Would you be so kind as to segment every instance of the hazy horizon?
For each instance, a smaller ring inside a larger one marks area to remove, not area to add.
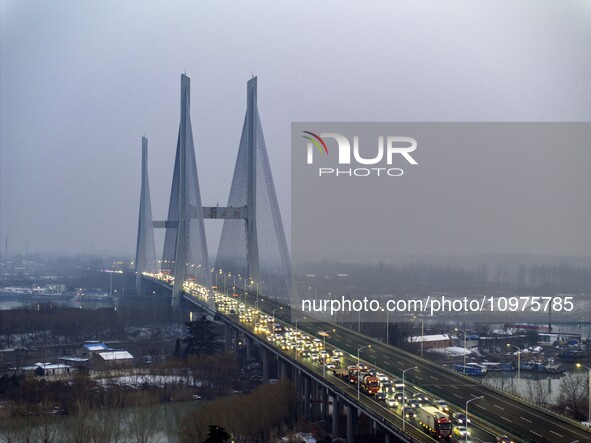
[[[149,171],[154,219],[163,220],[167,212],[179,119],[180,74],[184,72],[192,79],[191,115],[203,205],[226,205],[246,104],[246,83],[253,73],[258,76],[258,103],[283,221],[290,238],[290,124],[295,121],[591,121],[591,5],[579,0],[565,4],[546,1],[426,2],[376,2],[368,5],[327,2],[247,3],[161,3],[130,1],[123,4],[109,0],[93,4],[65,1],[55,4],[39,1],[0,0],[0,256],[4,256],[4,237],[9,237],[8,254],[41,252],[134,256],[139,202],[141,136],[149,139]],[[222,223],[206,221],[209,254],[215,256]],[[494,252],[494,244],[482,244],[480,253]],[[589,235],[583,226],[572,236]],[[490,205],[502,207],[500,200],[491,197]],[[572,250],[555,251],[559,255],[570,255]],[[157,236],[158,255],[163,236]]]

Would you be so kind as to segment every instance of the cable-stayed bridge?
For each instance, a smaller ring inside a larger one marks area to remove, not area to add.
[[[197,281],[211,292],[213,272],[229,274],[245,280],[247,287],[256,287],[257,292],[264,292],[288,305],[290,282],[290,264],[286,240],[278,204],[257,105],[257,78],[253,77],[247,84],[247,108],[227,207],[203,207],[201,199],[190,116],[190,79],[185,75],[181,75],[181,114],[167,221],[152,221],[147,164],[147,140],[142,138],[142,180],[137,249],[135,268],[139,284],[142,273],[160,270],[174,276],[173,304],[178,302],[184,281],[188,279]],[[224,221],[215,267],[210,268],[205,234],[204,219],[219,219]],[[163,254],[161,261],[156,260],[153,227],[166,229]],[[209,306],[214,307],[212,297]]]
[[[432,429],[427,429],[414,417],[405,418],[405,407],[393,407],[368,395],[360,395],[359,384],[353,386],[315,361],[303,358],[298,347],[280,346],[259,331],[244,312],[279,323],[293,329],[290,307],[290,260],[257,106],[257,77],[247,82],[247,108],[227,207],[203,207],[200,192],[190,116],[190,79],[182,74],[179,130],[167,220],[153,221],[148,176],[148,141],[142,137],[142,175],[135,269],[138,287],[146,279],[171,289],[173,306],[178,306],[182,297],[199,308],[215,315],[226,324],[226,347],[231,348],[237,333],[245,337],[248,359],[253,357],[255,344],[260,350],[264,381],[269,380],[269,363],[273,356],[278,362],[277,377],[290,377],[295,385],[301,413],[312,420],[332,415],[332,436],[346,436],[347,442],[359,441],[356,430],[359,416],[368,416],[375,431],[383,432],[386,442],[398,441],[411,442],[440,441]],[[365,362],[389,377],[406,377],[406,394],[418,394],[445,399],[455,413],[467,411],[470,402],[470,435],[449,437],[454,441],[487,442],[503,441],[548,443],[565,442],[591,442],[591,432],[580,424],[554,412],[484,385],[471,378],[448,370],[428,361],[335,324],[318,322],[296,324],[295,335],[308,334],[329,345],[344,350],[343,365]],[[215,267],[210,267],[205,237],[204,219],[220,219],[224,221]],[[154,239],[154,228],[166,229],[162,259],[157,258]],[[496,439],[507,434],[507,440]],[[342,430],[341,421],[347,422]]]

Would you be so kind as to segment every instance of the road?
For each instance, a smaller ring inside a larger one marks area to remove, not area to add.
[[[299,322],[299,329],[316,335],[318,331],[337,329],[326,342],[353,355],[357,354],[357,349],[370,343],[372,347],[361,350],[361,356],[373,366],[400,377],[404,369],[416,366],[418,369],[406,372],[406,380],[411,383],[461,409],[465,408],[466,401],[475,397],[484,396],[484,399],[470,402],[470,415],[474,414],[479,418],[522,439],[540,443],[576,442],[591,442],[591,432],[576,426],[567,421],[528,405],[521,401],[505,395],[476,382],[471,382],[463,377],[440,368],[418,357],[407,353],[398,348],[375,341],[343,327],[330,323],[311,323]],[[269,313],[278,306],[275,302],[266,299],[262,301],[259,298],[259,307]],[[276,317],[289,322],[289,313],[276,310]]]
[[[406,372],[406,381],[428,392],[431,396],[442,398],[459,411],[464,410],[466,401],[483,395],[483,399],[470,402],[470,416],[477,416],[479,423],[488,423],[526,441],[540,443],[591,443],[591,431],[577,426],[565,418],[560,417],[531,406],[518,399],[500,393],[486,386],[437,366],[432,363],[392,346],[376,341],[336,324],[321,322],[299,322],[299,329],[317,337],[319,331],[334,329],[326,343],[343,350],[356,357],[358,349],[371,343],[371,348],[363,348],[360,354],[362,359],[383,372],[391,374],[400,378],[404,369],[417,368]],[[258,298],[252,294],[240,294],[242,299],[252,306],[256,303],[260,309],[269,314],[275,309],[275,318],[291,324],[289,308],[277,310],[280,305],[273,300]],[[471,441],[489,441],[490,435],[483,431],[482,435],[475,432]],[[366,407],[375,408],[376,401],[364,396],[363,403]],[[386,415],[392,419],[399,418],[389,410]]]

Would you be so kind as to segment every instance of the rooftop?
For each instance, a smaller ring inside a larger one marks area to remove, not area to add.
[[[98,357],[99,355],[103,360],[108,361],[116,360],[133,359],[134,357],[127,351],[105,351],[107,352],[102,352],[98,353]]]

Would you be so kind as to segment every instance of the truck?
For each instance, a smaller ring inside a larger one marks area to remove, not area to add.
[[[433,406],[422,406],[418,408],[416,415],[418,421],[425,431],[435,438],[440,439],[445,439],[450,440],[452,432],[452,425],[448,417],[448,415]]]
[[[372,375],[366,375],[363,380],[363,390],[369,395],[374,395],[378,393],[380,389],[380,384],[379,380],[376,376]]]
[[[350,383],[357,383],[357,381],[359,369],[357,366],[351,365],[353,366],[348,366],[349,380]]]

